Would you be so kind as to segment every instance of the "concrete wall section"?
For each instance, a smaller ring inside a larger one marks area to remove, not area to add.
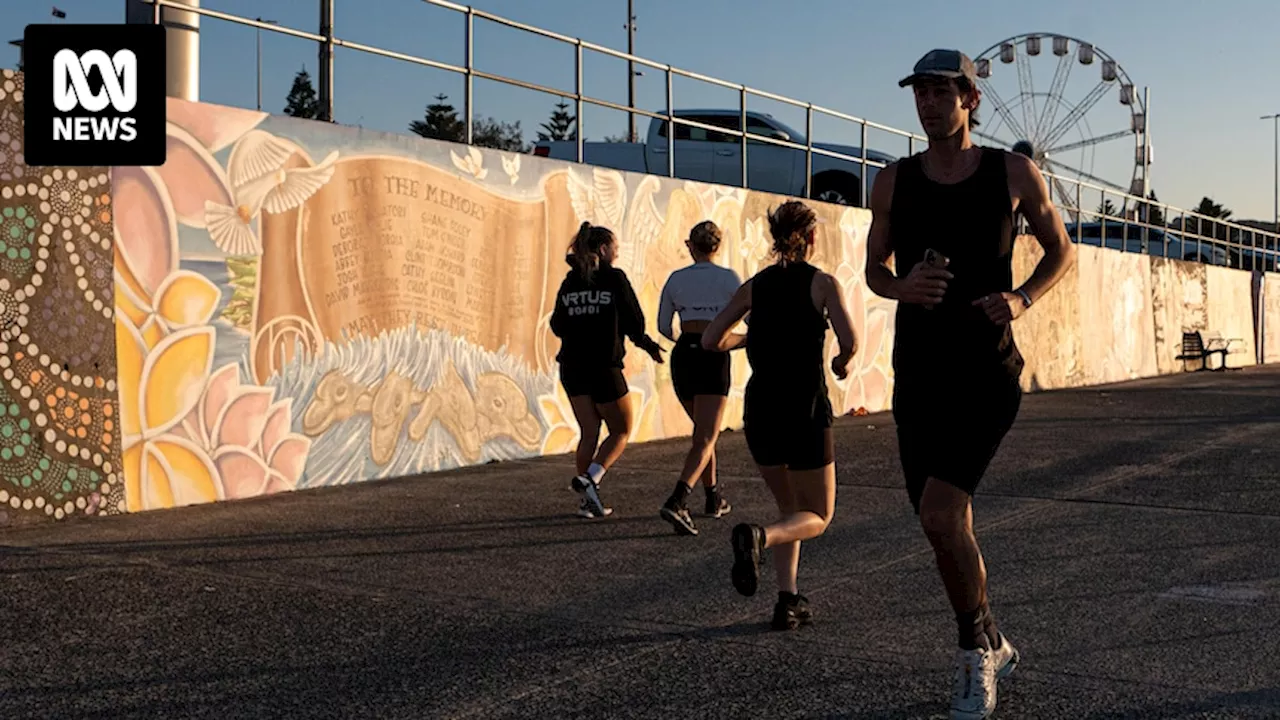
[[[1149,256],[1118,252],[1081,245],[1077,254],[1080,278],[1079,295],[1082,343],[1080,361],[1085,369],[1084,380],[1086,384],[1112,383],[1156,375],[1158,371],[1154,343],[1155,332],[1152,305]]]
[[[1274,274],[1265,275],[1262,293],[1263,316],[1262,323],[1265,337],[1263,361],[1267,363],[1280,362],[1280,275]]]
[[[1209,302],[1206,338],[1218,337],[1230,341],[1231,354],[1227,362],[1233,366],[1256,365],[1256,344],[1254,331],[1253,284],[1253,274],[1248,272],[1209,265],[1206,269]]]
[[[1207,266],[1162,258],[1151,258],[1151,265],[1156,356],[1159,369],[1162,374],[1181,371],[1184,363],[1176,359],[1182,348],[1182,332],[1207,331],[1209,324],[1208,309],[1210,296],[1207,281]]]
[[[1015,325],[1014,335],[1025,361],[1022,384],[1025,391],[1036,391],[1078,386],[1086,383],[1086,368],[1082,361],[1083,336],[1081,318],[1080,269],[1077,264],[1062,278],[1054,289],[1039,300]],[[1032,273],[1044,252],[1033,237],[1023,236],[1018,239],[1014,256],[1014,277],[1017,284],[1024,282]]]

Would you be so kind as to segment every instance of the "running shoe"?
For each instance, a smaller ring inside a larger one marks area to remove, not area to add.
[[[984,720],[995,710],[997,703],[997,680],[1008,676],[1014,670],[1020,659],[1019,651],[1000,633],[1000,647],[992,651],[984,648],[957,651],[955,677],[950,716],[952,720]]]
[[[596,516],[603,517],[608,514],[599,495],[598,484],[588,476],[583,474],[574,477],[571,483],[571,488],[581,496]]]
[[[731,575],[733,584],[740,594],[750,597],[756,593],[759,581],[759,571],[764,551],[764,533],[761,527],[745,523],[734,526],[731,536],[734,558]]]
[[[732,507],[718,489],[706,495],[705,516],[712,518],[718,518],[731,512]]]
[[[699,533],[686,507],[669,502],[660,509],[660,516],[672,525],[677,534],[695,536]]]
[[[801,625],[808,624],[812,621],[812,613],[809,607],[807,599],[800,594],[787,599],[780,598],[775,607],[771,625],[773,629],[782,631],[793,630]]]
[[[597,516],[592,508],[590,503],[584,498],[581,500],[577,515],[585,519],[592,519],[603,516]],[[604,517],[611,515],[613,511],[612,508],[605,508]]]

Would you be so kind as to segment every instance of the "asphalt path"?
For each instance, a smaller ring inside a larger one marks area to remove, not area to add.
[[[940,718],[946,717],[956,629],[929,551],[903,490],[892,419],[885,414],[837,421],[837,514],[826,536],[803,545],[801,587],[814,607],[815,623],[794,633],[774,633],[767,625],[776,590],[769,572],[755,598],[742,598],[729,585],[729,531],[735,521],[771,519],[773,506],[737,432],[721,436],[720,475],[735,510],[723,520],[699,520],[699,537],[678,537],[657,515],[687,447],[683,440],[634,445],[604,480],[603,493],[615,515],[599,522],[577,519],[570,458],[560,456],[175,510],[0,529],[0,718]],[[999,718],[1263,718],[1280,714],[1280,368],[1257,368],[1227,373],[1195,373],[1105,387],[1027,395],[1020,416],[974,502],[1000,628],[1023,650],[1022,665],[1000,687]]]

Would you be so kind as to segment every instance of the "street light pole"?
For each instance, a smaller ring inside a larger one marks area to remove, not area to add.
[[[261,111],[262,107],[262,52],[261,27],[256,28],[257,38],[257,110]],[[266,20],[259,17],[255,19],[258,23],[276,24],[275,20]]]
[[[1264,120],[1272,120],[1274,128],[1275,138],[1273,142],[1275,155],[1274,166],[1274,216],[1273,220],[1274,224],[1273,231],[1280,232],[1280,114],[1275,114],[1260,117]]]

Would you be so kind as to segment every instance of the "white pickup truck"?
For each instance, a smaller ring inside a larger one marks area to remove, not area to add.
[[[676,122],[674,145],[674,171],[677,178],[734,186],[742,186],[741,137]],[[748,138],[748,187],[759,191],[804,197],[807,182],[805,151]],[[655,118],[651,120],[646,143],[586,142],[582,150],[585,164],[666,176],[668,172],[667,121]],[[812,198],[826,202],[859,206],[862,199],[862,162],[815,153],[812,157]],[[806,144],[806,137],[766,113],[747,112],[747,132],[802,145]],[[677,118],[737,131],[741,125],[739,110],[676,110]],[[575,141],[540,141],[534,146],[533,155],[571,161],[576,159]],[[814,147],[861,159],[862,148],[825,143],[814,143]],[[868,149],[867,160],[887,164],[899,158]],[[866,166],[867,182],[873,182],[878,168],[870,163]]]

